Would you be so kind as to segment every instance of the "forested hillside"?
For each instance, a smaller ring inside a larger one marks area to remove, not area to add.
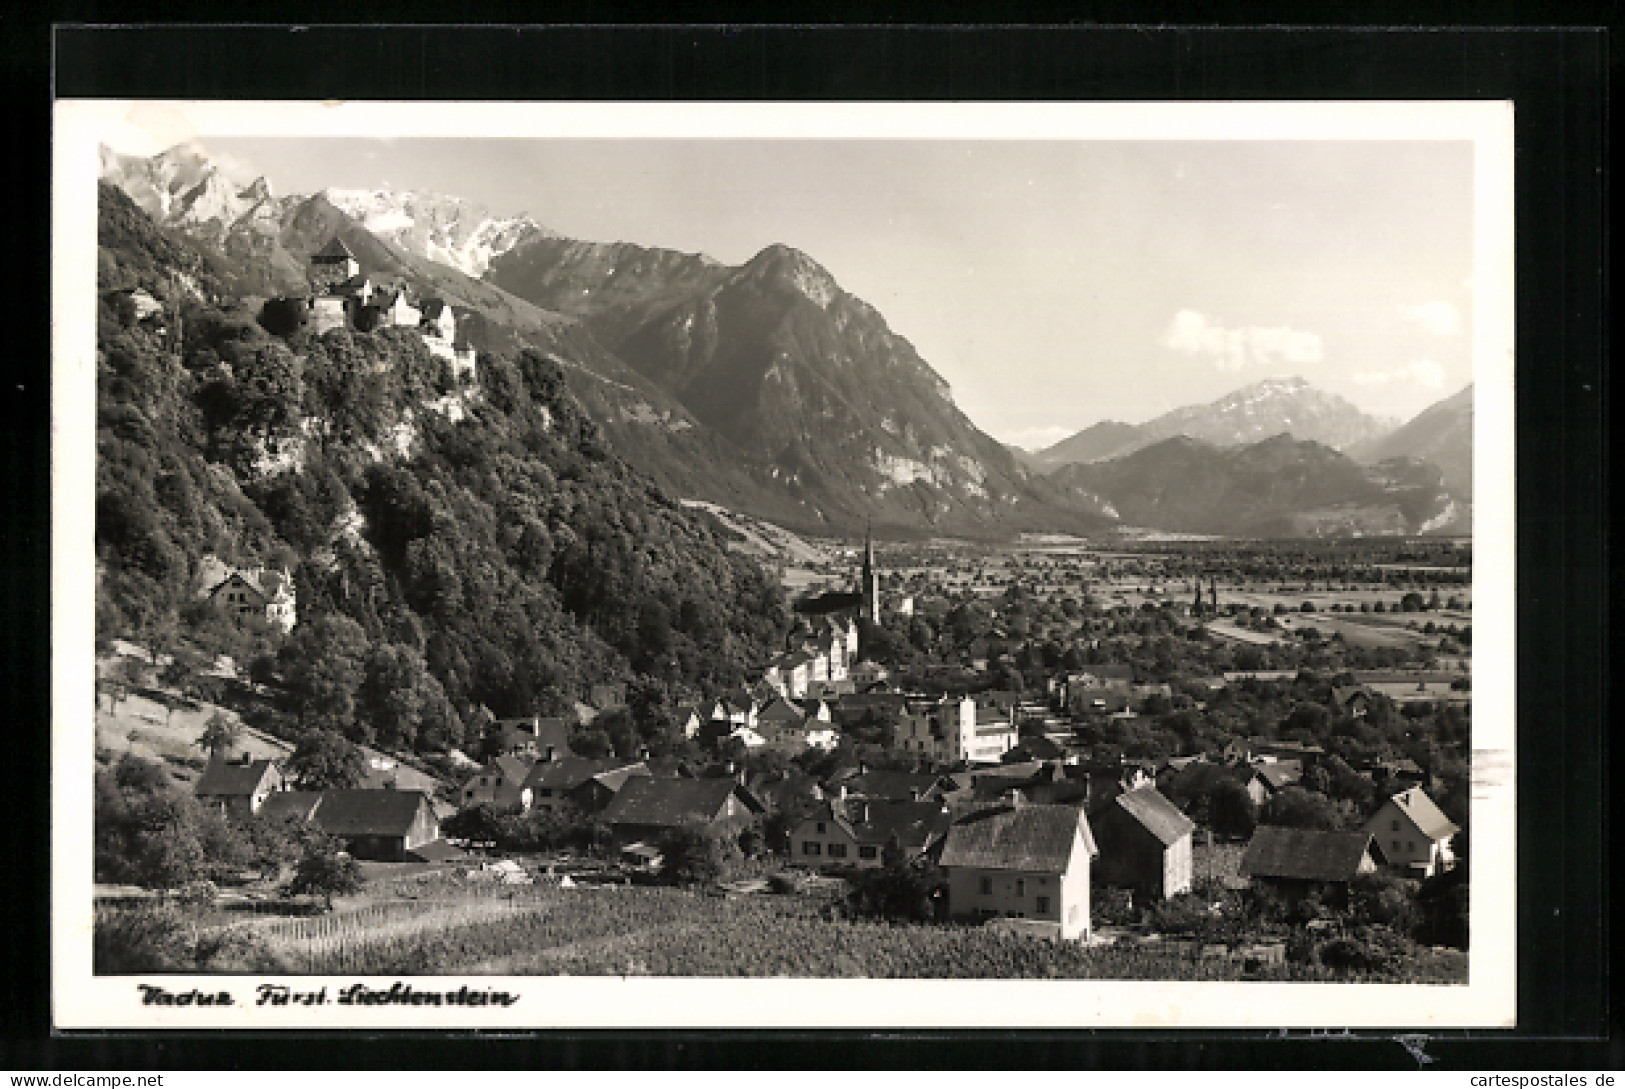
[[[461,386],[412,329],[273,336],[235,302],[217,261],[160,229],[116,187],[100,193],[97,439],[98,636],[232,655],[284,694],[284,711],[300,730],[327,729],[386,747],[424,750],[478,743],[488,710],[498,716],[556,712],[601,680],[633,681],[635,725],[647,741],[665,740],[662,708],[679,695],[729,686],[780,645],[788,620],[779,588],[754,562],[729,552],[712,521],[683,507],[609,453],[599,429],[568,390],[560,366],[534,351],[480,355],[477,384]],[[289,569],[297,592],[298,625],[290,635],[228,618],[196,595],[200,563],[211,554],[232,565]],[[143,320],[120,290],[139,287],[157,298],[164,310]]]

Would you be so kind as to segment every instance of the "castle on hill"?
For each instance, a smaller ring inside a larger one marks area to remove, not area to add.
[[[317,336],[335,328],[351,328],[366,332],[383,325],[417,328],[430,352],[448,362],[456,376],[472,380],[475,372],[475,353],[472,347],[456,345],[456,320],[451,307],[445,300],[434,297],[413,300],[404,286],[377,284],[363,272],[351,249],[336,235],[310,258],[308,274],[311,290],[306,302]]]

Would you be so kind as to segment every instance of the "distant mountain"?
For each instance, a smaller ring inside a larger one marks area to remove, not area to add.
[[[1266,379],[1236,390],[1210,403],[1178,408],[1139,426],[1105,420],[1035,455],[1039,466],[1051,468],[1066,464],[1096,462],[1121,457],[1166,438],[1184,436],[1221,447],[1243,445],[1281,434],[1343,450],[1356,442],[1376,440],[1393,429],[1397,421],[1368,415],[1341,397],[1316,389],[1300,377]]]
[[[1341,397],[1316,389],[1300,377],[1267,379],[1239,389],[1208,404],[1177,409],[1141,425],[1141,431],[1153,440],[1181,435],[1224,447],[1256,442],[1284,432],[1295,438],[1339,449],[1358,441],[1374,438],[1391,430],[1396,421],[1371,417]]]
[[[1469,384],[1463,390],[1429,407],[1407,423],[1381,438],[1355,444],[1347,450],[1351,457],[1365,463],[1373,463],[1395,457],[1409,457],[1425,459],[1441,468],[1445,484],[1469,498],[1473,495],[1472,471],[1474,406],[1473,386]]]
[[[1123,456],[1154,441],[1141,427],[1108,419],[1095,424],[1033,455],[1034,461],[1040,468],[1049,469],[1066,464],[1095,462]]]
[[[1098,497],[1108,502],[1124,524],[1186,532],[1249,536],[1330,536],[1441,533],[1461,530],[1470,516],[1470,508],[1446,489],[1437,468],[1421,460],[1395,458],[1367,468],[1325,445],[1281,435],[1251,445],[1223,448],[1183,436],[1167,439],[1112,461],[1064,466],[1051,479],[1080,497]]]
[[[484,206],[458,198],[422,192],[399,193],[385,189],[329,189],[322,193],[330,203],[360,223],[371,234],[413,254],[447,265],[475,278],[482,277],[493,260],[527,239],[551,237],[552,233],[527,216],[495,217]]]

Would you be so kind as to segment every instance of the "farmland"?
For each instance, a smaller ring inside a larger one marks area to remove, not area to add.
[[[1173,942],[1141,941],[1088,945],[1047,941],[985,927],[895,923],[841,917],[826,900],[795,895],[724,896],[668,887],[618,886],[564,888],[538,885],[449,899],[439,895],[360,908],[313,920],[238,924],[238,935],[257,933],[265,951],[284,972],[317,974],[451,974],[863,978],[1242,979],[1309,980],[1335,978],[1320,965],[1293,962],[1262,965]],[[1364,974],[1360,979],[1450,982],[1465,979],[1465,954],[1428,951],[1403,968]]]

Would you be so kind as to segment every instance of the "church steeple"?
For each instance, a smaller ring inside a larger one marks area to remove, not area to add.
[[[872,522],[866,522],[865,547],[861,570],[862,618],[869,623],[878,623],[880,619],[880,608],[878,578],[874,557],[872,538]]]

